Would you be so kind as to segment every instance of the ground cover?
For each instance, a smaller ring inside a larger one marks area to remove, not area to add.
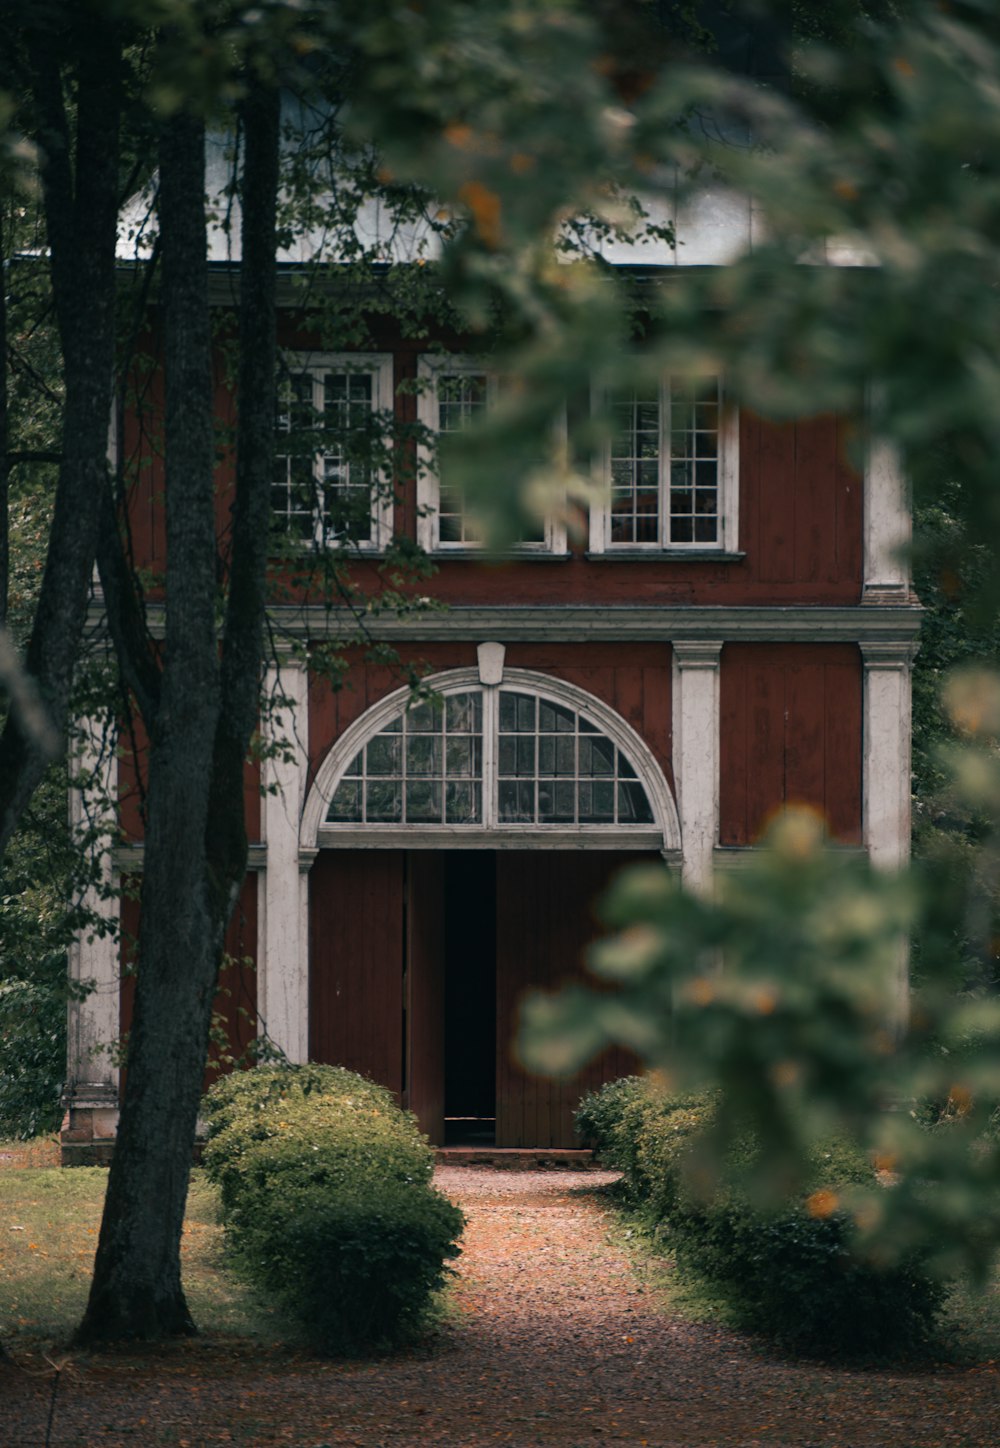
[[[5,1275],[0,1278],[0,1321],[9,1316],[8,1285],[37,1271],[60,1308],[46,1307],[41,1290],[9,1341],[18,1365],[0,1369],[2,1448],[45,1444],[49,1412],[56,1392],[49,1443],[55,1448],[231,1444],[244,1448],[430,1444],[466,1448],[500,1442],[570,1448],[595,1441],[682,1448],[988,1448],[1000,1440],[1000,1374],[988,1357],[868,1372],[787,1361],[766,1354],[716,1321],[696,1320],[678,1311],[669,1266],[645,1261],[596,1189],[611,1179],[606,1173],[507,1172],[462,1168],[439,1169],[437,1183],[467,1211],[469,1222],[450,1314],[418,1349],[381,1361],[327,1363],[293,1347],[225,1278],[229,1317],[211,1317],[214,1287],[198,1300],[195,1281],[219,1273],[218,1236],[204,1188],[196,1186],[184,1258],[196,1314],[212,1330],[200,1339],[153,1350],[66,1358],[41,1329],[67,1317],[85,1286],[88,1226],[97,1227],[100,1175],[75,1170],[46,1176],[64,1207],[56,1210],[41,1170],[0,1172],[0,1226]],[[44,1200],[53,1236],[9,1247],[10,1208]]]

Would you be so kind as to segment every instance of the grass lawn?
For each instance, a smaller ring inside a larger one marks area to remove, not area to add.
[[[107,1169],[20,1165],[56,1153],[43,1151],[41,1143],[0,1143],[0,1339],[12,1347],[64,1343],[81,1319],[88,1292],[107,1177]],[[238,1338],[274,1337],[276,1327],[239,1282],[222,1269],[222,1231],[217,1222],[216,1192],[198,1168],[193,1174],[182,1243],[182,1267],[186,1294],[194,1319],[211,1337]]]

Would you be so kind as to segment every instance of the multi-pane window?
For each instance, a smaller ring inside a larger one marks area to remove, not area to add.
[[[372,357],[346,357],[311,362],[298,368],[293,360],[279,386],[276,448],[271,492],[273,513],[281,529],[293,540],[303,543],[348,542],[363,548],[377,548],[385,542],[392,498],[379,471],[379,458],[384,446],[384,409],[390,404],[391,359]]]
[[[329,823],[474,824],[482,822],[482,695],[474,691],[446,696],[441,702],[422,702],[396,718],[362,748],[349,765],[332,799],[328,815]]]
[[[513,822],[547,824],[653,824],[652,812],[644,789],[621,750],[574,709],[530,694],[501,690],[499,702],[498,767],[498,818],[501,823]]]
[[[591,721],[571,706],[523,691],[492,689],[449,694],[435,703],[422,703],[395,717],[352,758],[335,791],[327,815],[328,824],[518,826],[652,826],[655,822],[648,795],[627,755]]]
[[[422,463],[418,491],[418,540],[427,551],[475,549],[483,546],[483,524],[455,477],[448,477],[447,438],[475,423],[494,404],[502,385],[499,378],[474,360],[460,357],[424,357],[420,366],[420,418],[437,445],[427,447]],[[565,552],[565,531],[554,519],[528,522],[516,539],[513,547],[530,551]],[[520,487],[527,473],[547,467],[548,459],[543,456],[526,461],[522,455],[509,481],[512,489]]]
[[[668,377],[661,386],[635,390],[612,399],[613,432],[608,459],[609,500],[603,517],[595,516],[596,548],[720,547],[732,533],[734,498],[727,497],[729,479],[733,476],[735,438],[723,423],[719,377]]]
[[[466,427],[487,409],[489,398],[490,379],[486,372],[465,371],[452,373],[441,371],[436,376],[437,433],[440,440]],[[439,454],[438,463],[439,496],[438,501],[438,544],[477,544],[482,540],[468,508],[464,492],[449,480]]]

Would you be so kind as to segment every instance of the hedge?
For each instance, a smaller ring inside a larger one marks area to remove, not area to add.
[[[209,1177],[219,1185],[227,1244],[238,1267],[258,1289],[300,1321],[313,1345],[327,1354],[355,1354],[394,1346],[408,1338],[425,1318],[435,1291],[445,1282],[464,1222],[461,1211],[430,1185],[434,1156],[411,1114],[400,1111],[389,1091],[339,1067],[280,1066],[233,1074],[213,1086],[204,1101],[209,1134],[203,1160]]]
[[[632,1206],[673,1250],[681,1268],[701,1279],[722,1303],[734,1324],[804,1355],[873,1358],[911,1354],[930,1344],[947,1289],[913,1256],[889,1268],[879,1268],[852,1253],[846,1216],[837,1210],[822,1218],[808,1213],[803,1201],[815,1192],[871,1179],[872,1169],[862,1151],[840,1139],[824,1143],[812,1158],[813,1179],[802,1199],[780,1212],[768,1213],[751,1206],[738,1184],[738,1171],[705,1202],[690,1190],[683,1166],[695,1140],[710,1125],[715,1107],[712,1096],[667,1097],[642,1078],[626,1078],[584,1098],[577,1112],[577,1128],[605,1164],[622,1170],[624,1190]],[[749,1135],[731,1153],[732,1166],[746,1164],[755,1151]]]

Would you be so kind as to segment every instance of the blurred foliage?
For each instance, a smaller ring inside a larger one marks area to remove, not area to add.
[[[775,1204],[805,1185],[811,1143],[846,1131],[884,1172],[879,1185],[852,1184],[837,1196],[864,1251],[890,1262],[918,1250],[946,1272],[960,1265],[981,1281],[1000,1240],[1000,1165],[995,1126],[1000,1095],[1000,1000],[996,996],[1000,682],[992,672],[1000,597],[997,389],[1000,376],[997,209],[1000,204],[1000,56],[995,8],[973,2],[906,6],[899,20],[859,21],[862,46],[802,48],[794,59],[804,84],[784,94],[705,70],[667,74],[633,106],[629,145],[646,156],[651,179],[678,165],[693,189],[707,180],[753,193],[761,222],[753,250],[727,266],[685,273],[663,293],[648,352],[658,367],[706,358],[725,370],[731,396],[772,416],[855,410],[868,391],[868,436],[890,440],[911,479],[921,527],[917,580],[933,608],[916,693],[919,863],[906,878],[889,878],[825,845],[820,821],[794,812],[775,825],[765,848],[742,869],[718,878],[712,898],[688,897],[659,870],[623,877],[604,905],[606,920],[620,932],[591,953],[594,973],[620,985],[616,996],[583,992],[536,1000],[528,1011],[524,1049],[532,1063],[568,1071],[610,1040],[628,1045],[680,1090],[716,1082],[721,1104],[703,1143],[705,1164],[719,1179],[733,1141],[752,1126],[761,1145],[749,1175],[753,1191]],[[900,1013],[902,945],[914,938],[919,974],[908,1022]],[[728,118],[728,136],[695,123],[703,111]],[[680,99],[686,95],[688,123],[677,125]]]
[[[603,1163],[621,1169],[624,1197],[661,1249],[676,1255],[679,1265],[706,1283],[734,1324],[802,1353],[868,1359],[894,1357],[929,1348],[946,1290],[927,1273],[918,1253],[910,1252],[896,1265],[869,1259],[850,1247],[850,1219],[841,1204],[846,1188],[873,1183],[876,1168],[852,1139],[828,1138],[811,1145],[803,1188],[778,1210],[747,1192],[759,1146],[752,1130],[730,1143],[721,1183],[705,1167],[702,1148],[720,1098],[712,1093],[678,1098],[667,1095],[655,1079],[626,1078],[582,1099],[576,1125]]]

